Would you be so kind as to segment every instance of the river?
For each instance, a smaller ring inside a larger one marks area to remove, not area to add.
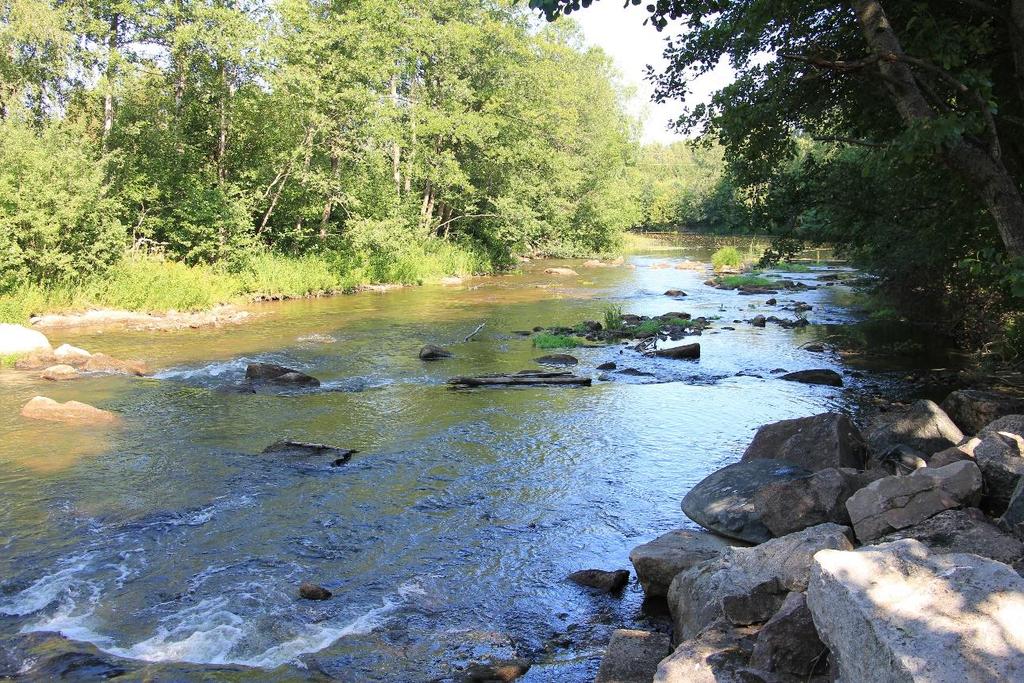
[[[800,348],[831,325],[855,321],[844,285],[778,295],[780,306],[798,300],[814,306],[805,329],[757,328],[743,322],[759,313],[793,317],[765,299],[704,286],[705,273],[651,266],[710,256],[697,244],[628,257],[628,267],[583,269],[580,261],[528,263],[518,275],[472,279],[457,287],[434,286],[255,306],[260,317],[242,326],[166,332],[73,329],[50,332],[51,340],[146,362],[157,372],[146,379],[100,376],[45,386],[31,374],[0,369],[0,640],[33,631],[56,631],[119,656],[150,661],[313,667],[343,681],[442,681],[470,661],[518,654],[535,662],[525,681],[591,681],[608,637],[615,627],[664,628],[664,617],[644,609],[635,581],[622,596],[594,595],[564,579],[578,568],[629,568],[629,549],[673,528],[691,525],[678,506],[685,492],[704,476],[739,457],[758,425],[850,406],[852,392],[872,374],[848,375],[846,390],[780,381],[770,371],[825,367],[847,372],[838,356]],[[643,358],[621,347],[575,349],[581,373],[599,376],[594,366],[606,361],[654,373],[652,378],[611,374],[591,387],[453,391],[444,382],[454,375],[527,369],[541,353],[513,331],[600,318],[609,303],[646,316],[677,310],[719,319],[699,338],[703,353],[699,362]],[[121,413],[121,426],[93,431],[18,418],[19,406],[36,394],[80,400]],[[324,381],[319,391],[285,394],[242,394],[231,390],[252,360],[298,367]],[[329,443],[360,450],[349,464],[334,469],[255,453],[283,438]],[[299,601],[295,589],[305,579],[327,586],[336,596],[327,602]],[[435,363],[420,362],[416,352],[425,342],[448,346],[456,357]],[[830,266],[785,276],[817,286]],[[575,267],[580,277],[556,277],[542,272],[553,264]],[[687,291],[685,300],[662,295],[670,287]],[[461,341],[483,321],[487,324],[470,343]]]

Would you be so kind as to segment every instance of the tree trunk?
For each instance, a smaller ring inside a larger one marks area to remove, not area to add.
[[[119,27],[119,15],[115,13],[110,19],[107,43],[106,89],[104,99],[103,140],[106,141],[112,131],[114,119],[114,112],[113,89],[115,74],[115,55],[117,50]]]
[[[946,163],[959,174],[985,204],[995,223],[1007,251],[1011,257],[1024,257],[1024,198],[1017,183],[1000,158],[981,146],[970,142],[962,136],[944,146],[943,155]],[[878,66],[887,89],[901,118],[908,124],[935,118],[934,112],[907,62],[902,60],[904,52],[879,0],[851,0],[870,52],[879,56]],[[1015,0],[1015,7],[1020,4],[1020,0]]]
[[[329,194],[325,204],[321,219],[319,233],[319,240],[324,241],[327,237],[327,227],[331,218],[333,203],[333,188]],[[336,180],[339,173],[339,158],[336,152],[332,152],[331,157],[331,163],[332,179]]]
[[[401,176],[401,148],[396,131],[395,139],[392,144],[392,171],[397,195],[401,198],[401,185],[402,181]],[[398,105],[397,82],[397,76],[393,75],[390,80],[390,92],[393,104],[397,115]]]

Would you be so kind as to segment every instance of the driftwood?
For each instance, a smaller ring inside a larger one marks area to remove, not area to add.
[[[550,386],[561,385],[590,386],[592,382],[591,377],[581,377],[565,371],[554,371],[550,372],[525,370],[514,374],[500,374],[472,377],[454,377],[447,382],[454,388],[463,388],[492,386],[496,387],[507,386]]]
[[[483,329],[487,322],[485,321],[478,325],[475,330],[464,339],[464,343],[471,341],[473,337],[474,337]]]

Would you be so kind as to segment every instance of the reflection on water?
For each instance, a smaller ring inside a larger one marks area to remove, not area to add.
[[[683,494],[704,475],[739,456],[756,427],[767,422],[846,406],[843,391],[777,381],[772,369],[842,368],[837,358],[799,349],[818,329],[754,328],[743,322],[759,313],[778,313],[760,298],[705,288],[701,272],[647,267],[657,261],[708,257],[697,247],[670,255],[631,257],[638,269],[579,269],[581,277],[553,278],[534,266],[521,275],[475,279],[460,287],[434,287],[262,306],[259,322],[244,327],[175,332],[71,331],[53,334],[54,340],[147,362],[159,372],[147,379],[100,377],[44,386],[24,375],[0,374],[0,496],[0,638],[22,631],[56,630],[128,658],[274,666],[313,652],[320,668],[345,680],[431,680],[480,657],[522,655],[537,661],[527,680],[581,680],[592,676],[611,628],[652,625],[635,586],[620,598],[591,595],[563,581],[576,568],[628,568],[628,550],[671,528],[688,525],[678,506]],[[651,372],[654,377],[596,382],[593,388],[451,391],[443,383],[453,375],[532,368],[539,353],[514,331],[597,318],[610,302],[642,315],[681,310],[718,319],[702,337],[700,362],[644,360],[618,347],[577,349],[579,372],[600,376],[595,366],[606,361]],[[85,401],[123,414],[123,426],[104,432],[74,431],[17,418],[19,406],[37,393]],[[321,378],[325,390],[284,395],[237,393],[246,363],[259,360],[292,366]],[[323,442],[360,450],[346,467],[318,467],[257,453],[279,438]],[[851,314],[824,288],[777,298],[810,302],[814,323],[845,323]],[[336,597],[323,603],[300,602],[294,592],[303,579],[326,585]],[[416,357],[424,342],[451,346],[456,358],[426,365]],[[668,287],[689,293],[682,302],[661,295]],[[487,324],[472,342],[460,343],[481,321]],[[815,283],[814,272],[792,276]]]

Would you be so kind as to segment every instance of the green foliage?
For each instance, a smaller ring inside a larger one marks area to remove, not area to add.
[[[666,321],[666,325],[672,326],[686,328],[692,327],[696,323],[692,320],[675,317]]]
[[[728,275],[717,278],[717,282],[728,288],[749,287],[766,287],[774,284],[772,280],[758,275],[748,274],[743,275]]]
[[[18,0],[0,8],[0,293],[40,283],[71,296],[146,308],[168,303],[187,308],[223,298],[225,292],[297,296],[380,282],[418,283],[444,276],[490,272],[513,264],[517,254],[588,255],[615,250],[623,231],[640,221],[635,172],[638,124],[625,113],[624,95],[609,58],[599,50],[583,48],[577,28],[566,25],[536,30],[524,9],[501,3],[361,0],[334,4],[302,0],[248,3],[130,0],[114,3]],[[137,263],[116,264],[125,248],[196,267],[178,272],[173,266],[136,273]],[[185,286],[181,274],[212,279],[207,292]],[[161,301],[147,290],[159,286],[185,288]],[[99,276],[109,267],[113,284],[104,289]],[[137,283],[121,281],[125,272],[143,276]]]
[[[640,333],[651,334],[659,332],[663,325],[660,320],[650,320],[644,321],[637,326],[637,332]]]
[[[605,329],[611,331],[618,331],[622,329],[624,324],[623,317],[623,308],[619,305],[610,305],[605,308],[603,316]]]
[[[811,268],[806,264],[789,261],[783,261],[776,264],[770,268],[776,271],[792,273],[805,273],[810,272]]]
[[[81,138],[86,135],[84,127],[71,122],[49,122],[40,128],[30,125],[19,112],[0,121],[0,293],[27,282],[51,282],[99,272],[119,257],[125,242],[125,231],[117,216],[119,207],[117,201],[109,196],[104,178],[104,159],[81,144]]]
[[[739,269],[743,264],[744,260],[742,255],[736,247],[732,246],[725,246],[713,253],[711,260],[715,270],[728,269]]]
[[[535,335],[532,342],[534,347],[541,349],[550,349],[573,348],[577,347],[581,345],[581,341],[575,337],[564,335],[559,335],[543,332]]]

